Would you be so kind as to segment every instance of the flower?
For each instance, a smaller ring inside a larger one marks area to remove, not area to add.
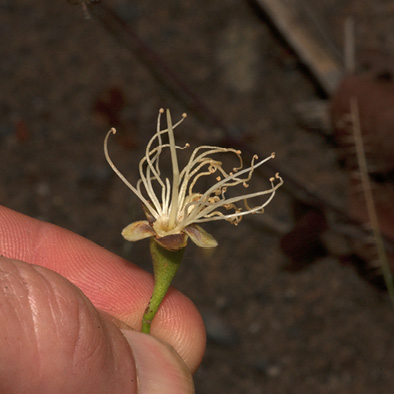
[[[167,124],[167,129],[160,130],[160,121],[165,109],[160,109],[157,122],[157,131],[147,144],[145,155],[139,162],[139,170],[140,178],[134,186],[124,177],[111,160],[108,151],[108,142],[109,136],[117,132],[113,127],[107,134],[104,142],[104,152],[109,165],[120,178],[142,202],[148,220],[138,221],[130,224],[122,230],[122,234],[125,239],[131,241],[136,241],[153,236],[159,244],[169,250],[178,250],[186,246],[188,236],[200,247],[213,247],[217,245],[217,241],[197,224],[217,220],[227,220],[236,225],[247,214],[264,212],[264,207],[268,205],[283,182],[278,173],[270,179],[271,188],[266,190],[235,196],[229,196],[229,189],[238,186],[247,188],[255,169],[274,157],[274,153],[259,161],[257,155],[253,156],[249,167],[244,168],[240,150],[211,146],[202,146],[195,148],[183,170],[179,170],[177,151],[189,148],[189,143],[182,147],[175,144],[174,129],[182,123],[186,114],[173,126],[169,109],[166,110]],[[172,180],[162,176],[160,168],[160,159],[165,150],[169,150],[172,164]],[[213,157],[223,153],[235,155],[240,165],[228,172],[223,167],[223,163]],[[194,191],[203,179],[208,177],[213,180],[213,184],[204,191]],[[248,200],[255,199],[263,196],[267,197],[254,206],[249,205]],[[244,200],[245,210],[237,204]],[[164,135],[168,135],[168,142],[163,141]]]

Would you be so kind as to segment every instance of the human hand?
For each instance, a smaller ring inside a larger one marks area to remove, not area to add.
[[[173,289],[169,291],[152,325],[152,336],[135,331],[140,329],[140,321],[153,287],[153,278],[141,269],[85,239],[59,227],[33,219],[0,206],[0,316],[0,393],[107,393],[150,394],[159,393],[186,394],[194,392],[191,373],[195,371],[200,363],[205,349],[205,331],[201,317],[189,299]]]

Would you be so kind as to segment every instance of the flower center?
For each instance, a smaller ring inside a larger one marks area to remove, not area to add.
[[[175,228],[176,224],[175,222],[171,227],[170,222],[170,217],[167,215],[162,215],[157,218],[157,220],[152,224],[154,231],[160,236],[158,237],[163,237],[167,235]]]

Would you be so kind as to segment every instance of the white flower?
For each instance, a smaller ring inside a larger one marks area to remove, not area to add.
[[[274,157],[274,153],[260,161],[255,154],[249,167],[243,169],[243,163],[240,151],[232,148],[224,148],[212,146],[200,146],[193,151],[185,167],[180,171],[178,165],[177,150],[189,148],[189,143],[182,147],[176,145],[173,131],[184,119],[186,115],[173,126],[169,110],[166,111],[167,121],[167,128],[160,131],[160,120],[164,110],[160,108],[157,124],[157,131],[147,145],[144,156],[139,163],[139,170],[140,178],[134,186],[127,180],[110,159],[108,152],[108,140],[110,135],[117,133],[113,127],[107,134],[104,143],[105,156],[112,169],[143,203],[145,212],[148,220],[135,222],[123,229],[122,234],[128,241],[135,241],[154,236],[157,241],[170,250],[176,250],[185,247],[188,235],[198,246],[211,247],[218,245],[213,237],[203,230],[198,224],[205,222],[217,220],[227,220],[237,225],[243,216],[252,213],[262,213],[273,198],[277,189],[284,183],[278,174],[270,179],[271,189],[236,196],[228,197],[228,189],[238,186],[247,188],[255,169]],[[213,157],[222,153],[228,153],[236,156],[240,165],[228,172],[222,167],[223,163]],[[163,178],[160,168],[160,158],[167,148],[170,152],[172,167],[172,181],[168,177]],[[204,177],[213,177],[214,183],[204,191],[194,191]],[[256,199],[263,196],[264,200],[251,207],[247,200]],[[245,211],[237,205],[240,201],[244,201]],[[168,135],[168,142],[163,142],[163,135]]]

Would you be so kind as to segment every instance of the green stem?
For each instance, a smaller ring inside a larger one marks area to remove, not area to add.
[[[143,316],[142,323],[142,332],[146,333],[150,333],[150,329],[153,318],[158,310],[163,299],[181,263],[184,252],[184,248],[177,251],[169,251],[158,244],[153,237],[150,240],[150,249],[153,263],[155,283],[153,293]]]

